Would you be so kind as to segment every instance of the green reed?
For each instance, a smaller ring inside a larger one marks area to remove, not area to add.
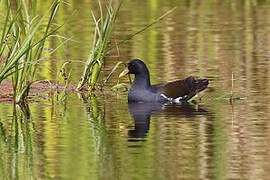
[[[0,57],[5,60],[0,65],[0,83],[12,75],[13,95],[17,103],[24,101],[28,95],[31,85],[34,81],[34,79],[38,65],[42,59],[42,57],[46,40],[58,30],[61,26],[54,25],[53,21],[60,5],[60,0],[54,0],[49,10],[49,19],[45,16],[39,16],[36,11],[36,1],[16,0],[13,1],[8,0],[1,2],[6,5],[7,12],[6,12],[4,25],[2,31],[0,43]]]
[[[86,86],[88,85],[90,90],[94,90],[100,74],[104,61],[106,55],[108,51],[108,48],[110,41],[112,33],[113,26],[114,24],[121,5],[121,1],[116,7],[113,6],[112,1],[108,2],[109,3],[105,5],[105,13],[104,15],[104,10],[100,0],[99,1],[99,15],[98,19],[97,17],[92,11],[92,15],[95,25],[95,27],[93,43],[91,51],[88,59],[85,65],[84,71],[80,81],[77,86],[77,90],[81,90]]]

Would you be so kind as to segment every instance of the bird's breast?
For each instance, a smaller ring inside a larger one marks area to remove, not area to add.
[[[131,102],[158,102],[161,96],[159,95],[161,94],[151,92],[150,90],[144,89],[130,89],[128,93],[128,101]]]

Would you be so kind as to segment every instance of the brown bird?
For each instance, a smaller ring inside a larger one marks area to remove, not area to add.
[[[184,79],[157,85],[151,85],[150,80],[150,76],[149,71],[147,67],[143,61],[138,59],[134,59],[129,62],[126,69],[118,76],[121,77],[127,74],[134,74],[135,78],[131,87],[128,93],[128,102],[144,102],[175,103],[182,103],[186,102],[202,90],[206,89],[209,83],[207,79],[197,79],[191,76]]]

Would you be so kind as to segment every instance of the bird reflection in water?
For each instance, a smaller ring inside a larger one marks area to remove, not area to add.
[[[129,111],[134,120],[134,128],[129,130],[128,133],[128,140],[131,141],[144,141],[147,134],[149,130],[150,124],[151,115],[156,114],[161,114],[168,117],[170,116],[174,116],[174,117],[178,116],[185,117],[193,117],[197,115],[201,115],[209,113],[206,109],[196,106],[188,104],[180,105],[166,105],[158,103],[131,103],[128,105]]]

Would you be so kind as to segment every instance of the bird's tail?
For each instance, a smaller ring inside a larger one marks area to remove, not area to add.
[[[197,79],[191,76],[185,79],[185,83],[187,86],[189,90],[189,92],[186,98],[188,98],[185,100],[188,100],[192,98],[194,96],[201,91],[202,91],[207,88],[207,87],[209,83],[210,82],[206,79]]]

